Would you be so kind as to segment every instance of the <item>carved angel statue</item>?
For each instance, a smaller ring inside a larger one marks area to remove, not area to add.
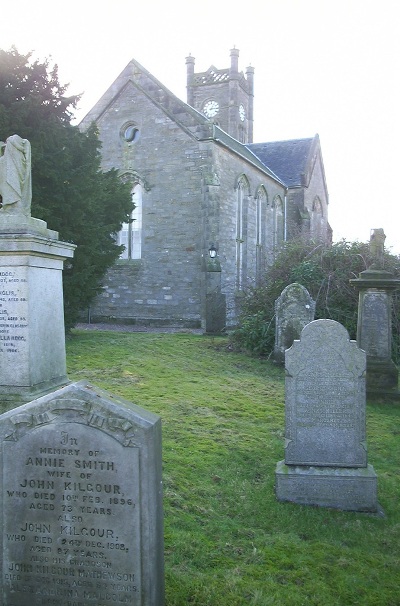
[[[6,143],[0,141],[0,213],[5,213],[15,215],[21,214],[29,217],[31,213],[32,186],[31,183],[31,147],[29,141],[20,137],[21,136],[15,134],[7,138]]]

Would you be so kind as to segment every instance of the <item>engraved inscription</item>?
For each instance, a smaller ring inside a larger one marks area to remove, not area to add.
[[[332,376],[334,377],[317,377],[312,382],[309,377],[297,379],[296,386],[296,405],[297,427],[327,427],[337,429],[356,429],[356,417],[355,412],[356,396],[353,385],[348,378],[344,379]]]
[[[4,440],[3,445],[3,595],[3,603],[12,606],[23,606],[28,601],[31,606],[98,605],[107,606],[113,604],[141,604],[140,509],[139,492],[139,448],[129,448],[129,465],[123,464],[127,449],[120,441],[91,425],[73,422],[40,425],[20,435],[18,440]]]
[[[0,363],[4,364],[6,359],[10,359],[24,351],[25,343],[27,339],[27,327],[28,329],[27,316],[28,308],[26,280],[22,271],[17,269],[3,270],[0,271]]]
[[[295,341],[291,349],[286,352],[286,401],[285,464],[290,465],[303,465],[337,467],[360,467],[366,465],[365,433],[365,376],[366,356],[349,337],[343,326],[331,320],[317,320],[307,325],[303,330],[300,341]]]
[[[369,355],[381,357],[390,357],[390,350],[391,344],[389,336],[389,326],[390,322],[389,315],[387,293],[369,292],[364,293],[364,301],[362,321],[363,330],[362,331],[362,341],[361,345]]]

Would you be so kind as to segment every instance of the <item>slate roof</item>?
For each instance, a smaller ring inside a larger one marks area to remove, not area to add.
[[[249,145],[244,145],[232,137],[216,125],[213,125],[213,138],[216,142],[221,144],[238,154],[247,161],[263,171],[269,176],[284,186],[285,184],[277,174],[268,166],[251,150]]]
[[[318,143],[318,134],[312,138],[298,139],[283,141],[249,144],[245,146],[256,155],[262,162],[266,166],[275,174],[280,178],[287,187],[301,187],[304,183],[304,176],[307,172],[308,162],[315,144]]]

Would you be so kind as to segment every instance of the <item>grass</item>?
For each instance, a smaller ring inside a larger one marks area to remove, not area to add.
[[[284,373],[269,362],[229,351],[226,339],[187,334],[121,333],[74,331],[67,344],[68,373],[71,380],[86,379],[161,416],[163,424],[163,460],[165,539],[166,606],[313,606],[400,606],[400,405],[388,403],[369,403],[367,409],[367,431],[370,461],[378,475],[379,501],[385,512],[385,517],[277,502],[274,493],[274,475],[276,463],[283,458],[284,410]]]

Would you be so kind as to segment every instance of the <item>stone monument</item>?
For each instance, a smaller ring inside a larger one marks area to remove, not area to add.
[[[83,382],[69,383],[66,371],[62,284],[63,260],[73,255],[75,245],[59,242],[57,232],[47,229],[46,223],[30,216],[30,145],[15,135],[2,144],[0,162],[0,189],[2,200],[0,212],[0,392],[4,409],[23,403],[0,416],[0,515],[2,534],[0,600],[6,606],[109,606],[119,603],[134,606],[164,606],[162,484],[161,479],[161,421],[159,417]]]
[[[0,191],[2,202],[0,210],[0,393],[3,409],[25,402],[38,395],[68,382],[66,374],[62,284],[62,272],[64,260],[73,256],[75,245],[59,241],[57,232],[47,229],[46,222],[30,217],[31,191],[30,147],[28,141],[14,135],[7,139],[7,144],[1,143],[0,172]]]
[[[286,354],[285,412],[286,416],[285,447],[285,459],[277,464],[276,475],[276,494],[279,501],[290,501],[305,505],[317,505],[347,510],[377,512],[377,478],[372,466],[367,463],[365,407],[366,409],[365,385],[366,355],[349,336],[345,328],[334,320],[315,320],[303,328],[300,340],[296,340]]]
[[[104,606],[119,604],[134,606],[160,606],[164,603],[162,486],[161,481],[161,423],[158,417],[82,381],[63,388],[0,416],[0,463],[1,483],[0,512],[3,534],[2,557],[1,603],[14,606],[69,606],[73,604]]]
[[[285,288],[275,302],[275,315],[276,319],[274,357],[275,361],[280,364],[284,364],[285,354],[285,350],[292,346],[294,339],[299,339],[301,332],[305,325],[314,320],[315,310],[315,303],[305,287],[298,283],[292,283]]]
[[[398,387],[398,369],[392,360],[392,303],[391,298],[392,292],[400,286],[400,280],[394,278],[392,274],[384,269],[384,247],[385,235],[383,229],[375,229],[371,231],[370,247],[373,263],[368,269],[360,273],[358,278],[349,281],[359,292],[357,335],[357,345],[367,353],[367,394],[373,396],[399,396]]]

